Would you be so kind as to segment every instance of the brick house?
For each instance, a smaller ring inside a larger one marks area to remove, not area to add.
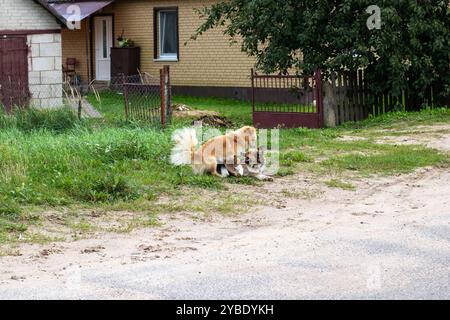
[[[14,105],[27,104],[39,108],[56,107],[62,105],[63,92],[62,87],[61,58],[62,54],[61,39],[62,23],[36,2],[28,0],[0,0],[0,109],[2,105],[8,110]]]
[[[66,22],[61,31],[62,51],[62,63],[69,57],[77,60],[76,70],[82,81],[108,81],[111,77],[111,67],[110,48],[118,46],[117,38],[123,33],[124,37],[131,39],[140,50],[140,65],[139,70],[157,76],[162,65],[170,65],[172,82],[175,94],[202,95],[243,98],[249,98],[250,71],[255,61],[242,52],[239,44],[231,45],[229,39],[225,37],[220,29],[208,31],[195,41],[189,39],[201,22],[194,9],[211,4],[214,0],[138,0],[76,1],[35,0],[61,20]],[[72,30],[72,25],[65,20],[74,21],[69,16],[78,15],[76,28]]]

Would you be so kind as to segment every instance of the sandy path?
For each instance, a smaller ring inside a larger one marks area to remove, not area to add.
[[[86,299],[97,298],[110,299],[153,298],[189,299],[206,298],[288,299],[303,298],[450,298],[450,172],[446,169],[423,168],[412,174],[355,180],[356,192],[329,188],[309,176],[299,175],[281,179],[253,190],[260,197],[270,195],[274,200],[281,190],[290,190],[294,196],[279,198],[270,205],[254,212],[230,217],[213,216],[207,220],[194,220],[187,214],[160,217],[164,226],[134,232],[130,234],[105,234],[93,239],[44,246],[27,244],[21,248],[22,256],[0,258],[0,298],[67,298]]]
[[[164,227],[138,231],[128,235],[107,234],[100,238],[42,247],[34,246],[23,248],[23,257],[1,257],[0,298],[254,298],[450,298],[450,173],[442,170],[424,169],[410,175],[357,182],[357,192],[323,188],[321,197],[309,200],[288,198],[281,206],[265,208],[255,213],[242,215],[238,218],[216,218],[210,221],[194,222],[181,215],[171,220],[168,216]],[[312,182],[297,175],[278,184],[280,188],[309,188]]]

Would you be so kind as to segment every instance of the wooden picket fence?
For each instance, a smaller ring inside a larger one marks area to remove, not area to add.
[[[353,72],[332,73],[328,86],[324,85],[325,94],[324,103],[324,120],[326,126],[340,125],[345,122],[352,121],[358,121],[366,119],[369,115],[376,116],[394,111],[416,111],[425,105],[434,107],[435,102],[433,90],[431,87],[426,91],[426,97],[421,99],[404,91],[400,96],[394,96],[390,94],[374,95],[369,89],[369,85],[365,77],[363,69]]]

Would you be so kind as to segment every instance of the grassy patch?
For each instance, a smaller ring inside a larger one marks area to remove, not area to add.
[[[15,202],[10,200],[5,197],[0,197],[0,243],[8,239],[8,235],[15,233],[25,232],[27,230],[27,226],[24,224],[25,220],[22,214],[22,209]]]
[[[96,110],[100,112],[107,121],[112,123],[125,120],[125,106],[124,97],[121,93],[114,91],[105,91],[100,93],[100,99],[98,100],[96,96],[92,93],[88,96],[88,100]]]
[[[448,166],[450,162],[447,156],[434,150],[416,146],[385,146],[384,151],[380,153],[367,155],[359,154],[348,154],[341,156],[335,156],[322,162],[322,165],[329,169],[341,171],[348,170],[357,171],[363,174],[382,174],[384,175],[398,173],[408,173],[420,167],[431,166]]]
[[[392,112],[375,117],[371,117],[365,120],[357,122],[349,122],[344,124],[341,128],[350,129],[366,129],[375,127],[378,128],[404,128],[410,125],[425,125],[441,123],[450,123],[450,108],[426,108],[418,112]]]
[[[356,190],[355,186],[350,183],[347,183],[337,179],[332,179],[330,180],[325,182],[326,185],[333,188],[340,188],[340,189],[353,191]]]
[[[15,128],[26,132],[42,130],[47,130],[56,133],[61,133],[75,128],[82,124],[78,120],[77,116],[68,107],[55,110],[39,110],[31,108],[24,110],[17,110],[11,114],[8,115],[2,112],[0,107],[0,130]]]
[[[175,120],[171,128],[162,130],[145,125],[124,122],[123,99],[122,95],[109,93],[102,96],[101,102],[89,97],[92,104],[106,117],[102,120],[80,120],[68,109],[49,111],[28,110],[8,115],[0,113],[0,243],[15,239],[24,232],[30,241],[41,241],[42,236],[31,232],[29,226],[36,223],[40,217],[29,213],[31,207],[37,212],[56,208],[120,210],[139,213],[135,218],[118,225],[115,230],[124,232],[140,225],[154,225],[157,214],[181,211],[197,212],[205,215],[216,212],[228,215],[246,210],[253,203],[250,194],[239,198],[228,191],[229,184],[258,185],[262,183],[252,178],[234,178],[222,179],[206,175],[196,176],[189,167],[174,167],[168,162],[172,145],[171,136],[174,129],[187,124],[186,120]],[[410,114],[398,113],[332,129],[312,130],[299,128],[280,130],[280,169],[277,175],[281,177],[294,174],[300,170],[324,173],[338,171],[342,172],[355,171],[362,174],[387,174],[409,172],[421,166],[449,166],[448,155],[417,146],[396,146],[377,144],[372,138],[354,141],[343,141],[338,138],[344,135],[366,134],[374,128],[390,128],[394,131],[416,123],[423,124],[450,122],[449,110],[435,109]],[[238,126],[252,123],[250,103],[226,99],[179,97],[174,97],[174,103],[183,103],[193,108],[216,111],[229,119]],[[77,232],[87,233],[99,227],[88,218],[66,219],[66,226]],[[182,198],[184,203],[157,204],[161,198],[177,199],[185,193],[190,196]],[[350,190],[352,186],[338,180],[330,180],[327,185]],[[205,190],[209,191],[207,195],[201,194]]]
[[[303,162],[310,162],[312,158],[310,158],[300,151],[289,151],[285,152],[280,153],[280,165],[287,167],[292,167],[297,164]]]
[[[249,102],[242,101],[230,99],[210,98],[202,98],[182,96],[175,96],[173,99],[173,103],[178,103],[185,104],[194,109],[201,110],[206,110],[215,111],[232,121],[236,126],[240,126],[247,125],[252,123],[251,103]]]
[[[305,190],[298,190],[282,189],[280,192],[283,196],[288,198],[297,199],[311,200],[319,197],[321,193],[317,190],[303,189]]]

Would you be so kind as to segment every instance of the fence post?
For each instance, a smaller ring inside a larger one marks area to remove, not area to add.
[[[165,67],[164,65],[164,92],[166,112],[166,123],[171,121],[172,109],[171,93],[170,72],[170,66],[166,65]]]
[[[323,103],[324,125],[326,127],[334,127],[337,125],[336,116],[336,105],[335,88],[335,84],[336,78],[334,73],[332,73],[331,78],[331,84],[328,80],[324,84],[324,94]]]
[[[318,69],[315,74],[316,86],[316,104],[317,112],[319,115],[319,126],[317,127],[323,127],[324,123],[324,119],[323,98],[323,89],[321,71],[322,70]]]
[[[251,79],[252,93],[251,91],[252,97],[252,113],[256,112],[255,111],[255,91],[254,74],[254,70],[252,67],[251,72]]]
[[[127,84],[123,84],[124,93],[125,107],[125,113],[126,119],[128,122],[129,116],[129,101],[128,88]]]
[[[160,85],[161,105],[161,122],[162,128],[165,128],[166,126],[166,99],[165,80],[165,67],[162,69],[160,69]]]
[[[78,119],[81,120],[82,112],[82,103],[84,91],[83,93],[83,88],[80,84],[79,88],[79,92],[78,107]]]

